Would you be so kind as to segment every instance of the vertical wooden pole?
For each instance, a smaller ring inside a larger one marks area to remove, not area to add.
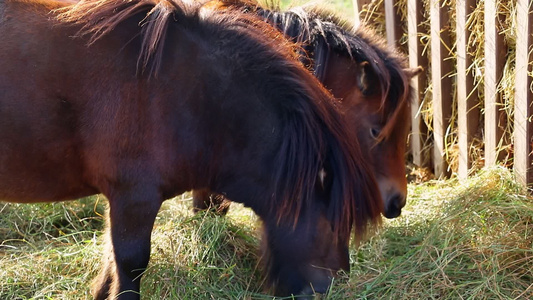
[[[452,71],[452,63],[448,49],[451,49],[450,37],[446,29],[449,26],[448,7],[442,7],[440,0],[430,0],[431,54],[431,64],[433,95],[433,110],[434,148],[433,154],[434,164],[434,172],[436,177],[443,177],[448,175],[448,171],[446,159],[446,144],[445,137],[450,121],[452,101],[452,81],[450,75]]]
[[[411,113],[412,125],[410,139],[411,150],[413,158],[413,162],[416,166],[423,167],[427,167],[431,162],[429,158],[430,156],[427,150],[424,146],[427,139],[427,127],[421,117],[419,112],[425,93],[425,89],[427,85],[427,77],[424,72],[410,81],[414,91],[413,100],[411,108]],[[421,65],[427,71],[428,64],[427,57],[422,54],[423,49],[420,40],[420,36],[422,32],[421,25],[423,21],[423,4],[421,0],[408,0],[407,4],[408,12],[408,37],[409,67],[414,68]]]
[[[359,27],[361,22],[360,19],[360,12],[362,8],[361,6],[360,8],[359,1],[357,0],[352,0],[353,7],[354,11],[354,25],[357,27]]]
[[[361,22],[360,16],[360,12],[362,11],[363,6],[369,4],[371,0],[352,0],[354,12],[354,24],[356,27],[360,26]]]
[[[485,85],[484,89],[485,101],[485,135],[484,139],[485,147],[485,166],[495,165],[499,159],[503,158],[504,153],[501,151],[500,142],[502,138],[505,126],[505,117],[502,111],[502,96],[497,89],[499,83],[502,77],[504,64],[505,52],[506,50],[504,46],[503,37],[497,30],[499,20],[496,0],[485,0],[485,75],[484,79]]]
[[[532,157],[531,153],[532,149],[532,136],[531,107],[533,100],[533,87],[532,76],[527,73],[533,74],[532,60],[533,62],[533,10],[531,0],[517,0],[517,33],[515,97],[514,130],[514,170],[518,180],[523,184],[527,186],[531,185],[532,181],[532,174],[531,169]]]
[[[386,21],[386,31],[387,41],[388,45],[392,47],[396,47],[400,46],[400,40],[402,33],[401,18],[395,5],[397,1],[391,0],[384,0],[385,15]]]
[[[467,26],[467,21],[476,4],[476,0],[457,0],[456,5],[456,25],[457,39],[457,80],[456,84],[457,92],[458,114],[458,134],[459,156],[459,163],[458,174],[459,178],[467,178],[471,166],[470,155],[470,149],[472,138],[477,128],[479,121],[479,108],[475,106],[478,101],[477,93],[474,89],[473,74],[468,74],[467,69],[472,63],[472,57],[468,51],[468,43],[470,35],[470,30]]]

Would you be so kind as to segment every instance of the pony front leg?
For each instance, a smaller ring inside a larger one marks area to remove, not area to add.
[[[109,197],[109,207],[108,221],[109,227],[106,232],[106,246],[102,268],[93,285],[93,298],[98,299],[115,299],[126,300],[140,299],[140,279],[148,264],[150,253],[151,233],[155,219],[162,202],[157,193],[149,195],[144,191],[112,193],[113,196]]]

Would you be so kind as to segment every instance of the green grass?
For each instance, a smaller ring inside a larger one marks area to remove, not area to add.
[[[533,299],[533,201],[514,181],[510,172],[502,168],[482,171],[468,180],[435,181],[409,186],[409,203],[401,217],[384,223],[382,228],[358,246],[351,246],[351,274],[341,274],[328,295],[322,295],[323,299]],[[152,257],[142,283],[143,299],[271,299],[264,294],[264,279],[257,264],[260,232],[258,222],[252,211],[234,204],[228,217],[215,217],[208,214],[193,215],[190,211],[190,200],[185,196],[166,202],[159,215],[153,232]],[[97,271],[100,260],[104,205],[106,201],[101,198],[94,197],[75,202],[33,205],[27,204],[0,204],[0,299],[90,299],[88,284]]]
[[[102,197],[91,197],[68,203],[40,204],[0,204],[0,299],[78,299],[89,298],[87,284],[95,274],[96,269],[99,262],[100,248],[97,242],[103,225],[104,201]]]

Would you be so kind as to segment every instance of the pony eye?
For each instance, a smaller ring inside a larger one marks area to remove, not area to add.
[[[370,128],[370,136],[375,139],[378,139],[379,135],[380,135],[381,129],[377,128]]]

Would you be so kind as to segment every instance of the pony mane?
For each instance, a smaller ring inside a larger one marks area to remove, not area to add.
[[[137,68],[141,73],[145,72],[147,67],[151,64],[148,75],[156,75],[160,67],[163,54],[163,46],[169,23],[174,20],[180,18],[185,18],[190,15],[195,11],[195,6],[180,1],[168,0],[135,0],[131,1],[117,0],[82,0],[75,4],[58,10],[57,20],[66,23],[72,23],[81,25],[78,36],[89,36],[89,46],[114,30],[120,24],[138,14],[144,13],[145,15],[139,25],[139,33],[142,37],[142,44],[137,64]]]
[[[311,196],[316,192],[320,170],[325,167],[333,178],[330,189],[323,192],[329,195],[327,218],[332,222],[334,231],[341,236],[347,236],[354,227],[357,234],[364,233],[369,223],[378,223],[380,214],[383,209],[376,182],[372,172],[365,161],[355,133],[348,125],[337,107],[330,104],[334,100],[328,97],[322,86],[317,84],[314,90],[307,90],[303,93],[297,89],[288,92],[298,93],[300,97],[308,100],[291,103],[283,103],[282,116],[285,135],[276,158],[279,167],[274,175],[276,184],[278,220],[291,221],[296,225],[300,213],[310,207],[316,199]],[[302,71],[301,76],[307,76],[312,80],[319,81],[308,72]],[[318,102],[311,101],[319,98]],[[313,95],[309,99],[307,95]]]
[[[358,63],[369,62],[376,80],[377,88],[376,92],[382,95],[381,102],[382,116],[387,122],[381,131],[378,140],[386,139],[392,131],[405,106],[410,105],[411,91],[408,78],[403,70],[407,64],[406,57],[400,53],[389,48],[384,39],[380,37],[370,28],[362,26],[355,28],[350,22],[323,5],[310,4],[306,6],[292,8],[285,12],[270,12],[273,16],[283,15],[284,28],[292,28],[285,33],[291,36],[295,36],[298,42],[311,45],[311,47],[306,49],[313,57],[314,72],[321,81],[321,76],[326,71],[322,69],[327,67],[327,56],[324,52],[334,52],[348,57]]]
[[[298,7],[293,7],[285,11],[281,11],[279,1],[273,0],[265,0],[263,4],[255,0],[220,0],[220,6],[229,7],[238,7],[244,11],[259,14],[278,28],[295,42],[301,45],[305,52],[300,52],[300,59],[322,82],[327,66],[328,53],[332,51],[348,57],[358,63],[369,62],[376,80],[377,88],[374,92],[382,94],[381,105],[383,118],[388,121],[382,129],[378,141],[387,138],[391,133],[394,126],[399,120],[404,107],[410,105],[411,91],[408,78],[403,70],[407,63],[405,56],[388,48],[383,38],[379,37],[369,28],[363,26],[356,28],[347,20],[323,4],[311,4]]]
[[[233,61],[237,66],[229,72],[238,72],[244,81],[254,74],[261,74],[264,82],[252,78],[253,82],[278,110],[283,126],[283,138],[275,158],[278,171],[271,175],[274,183],[274,197],[278,220],[296,224],[301,212],[313,205],[319,171],[325,166],[330,167],[334,178],[330,188],[327,216],[338,234],[348,234],[354,226],[357,233],[363,232],[369,222],[378,222],[382,204],[374,177],[363,158],[355,133],[349,128],[336,104],[336,100],[326,91],[315,77],[308,72],[299,61],[301,48],[287,39],[276,29],[257,15],[243,12],[238,8],[217,9],[212,3],[184,3],[179,0],[83,0],[74,5],[61,10],[57,18],[63,22],[81,25],[80,36],[89,35],[89,44],[95,42],[132,17],[136,16],[142,18],[137,35],[141,35],[142,41],[138,63],[142,70],[151,65],[150,74],[156,74],[163,59],[163,49],[167,30],[171,25],[185,23],[202,31],[206,39],[212,40],[213,54],[222,49],[238,60]]]

